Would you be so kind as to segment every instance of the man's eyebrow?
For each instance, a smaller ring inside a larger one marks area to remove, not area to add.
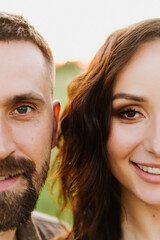
[[[36,93],[28,92],[30,93],[19,94],[12,97],[14,98],[9,99],[8,102],[16,102],[14,103],[21,101],[30,101],[28,100],[33,101],[37,101],[41,103],[41,104],[45,104],[45,100],[44,99],[40,94]]]
[[[112,101],[113,101],[117,99],[122,99],[131,100],[139,102],[145,102],[146,101],[145,98],[130,94],[124,93],[118,93],[114,95],[112,99]]]

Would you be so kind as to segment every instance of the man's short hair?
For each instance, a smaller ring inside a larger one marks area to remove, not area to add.
[[[46,61],[46,65],[48,69],[48,74],[49,78],[53,85],[54,77],[54,65],[53,56],[50,48],[48,44],[39,32],[26,20],[21,16],[12,14],[9,14],[5,12],[0,12],[0,41],[5,41],[20,40],[29,41],[33,43],[38,46],[38,47],[41,51]],[[52,86],[52,90],[53,92],[53,88]]]

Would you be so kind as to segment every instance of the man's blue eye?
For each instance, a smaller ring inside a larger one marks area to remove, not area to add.
[[[31,108],[28,106],[22,106],[18,107],[15,111],[16,113],[21,114],[25,114],[31,111]]]

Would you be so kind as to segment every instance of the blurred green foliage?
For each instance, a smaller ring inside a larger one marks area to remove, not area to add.
[[[67,62],[67,63],[60,67],[56,68],[56,75],[55,92],[54,99],[59,99],[61,102],[62,108],[62,110],[67,100],[67,84],[68,84],[70,80],[74,79],[75,77],[81,73],[82,73],[82,68],[80,68],[77,64],[69,62]]]
[[[82,68],[81,68],[75,63],[74,63],[69,62],[65,64],[56,68],[56,79],[55,88],[54,99],[59,99],[61,103],[61,113],[67,100],[67,85],[71,79],[75,78],[75,77],[81,73],[82,73]],[[54,201],[50,196],[49,189],[50,184],[47,180],[47,182],[42,189],[39,198],[38,202],[36,206],[36,211],[39,211],[50,215],[57,216],[58,216],[59,210],[59,206],[57,202],[58,190],[58,185],[54,190],[53,195],[55,199]],[[69,209],[65,209],[64,213],[59,217],[70,225],[72,224],[72,215],[70,210]],[[52,160],[55,154],[56,150],[55,148],[53,151],[52,149],[51,160]]]

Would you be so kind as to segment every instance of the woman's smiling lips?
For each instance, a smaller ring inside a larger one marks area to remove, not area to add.
[[[136,163],[132,161],[131,162],[131,163],[134,168],[134,169],[139,176],[141,178],[145,181],[150,182],[148,183],[153,183],[160,184],[160,165],[154,164],[156,165],[150,164],[142,164]]]

